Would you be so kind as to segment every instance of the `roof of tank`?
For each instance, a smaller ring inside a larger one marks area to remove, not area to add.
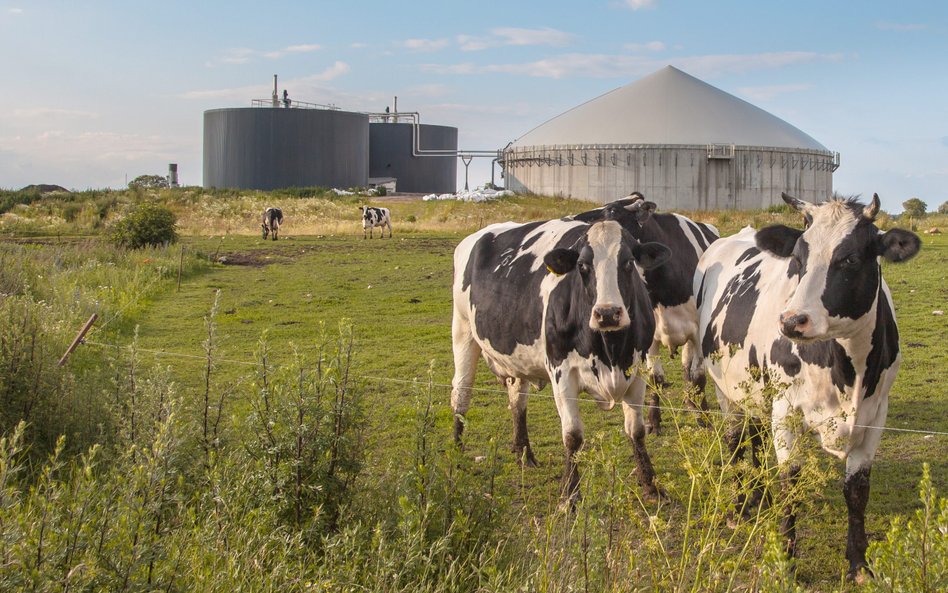
[[[579,105],[543,123],[517,139],[511,146],[637,144],[693,145],[726,144],[806,149],[824,151],[828,149],[805,133],[781,119],[745,101],[712,86],[672,66],[668,66],[650,75]]]

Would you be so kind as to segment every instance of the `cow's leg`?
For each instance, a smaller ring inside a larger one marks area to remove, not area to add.
[[[363,237],[364,241],[367,237],[366,234],[366,230],[367,230],[365,225],[363,225]]]
[[[868,544],[865,528],[865,510],[869,499],[871,466],[880,442],[887,415],[888,401],[886,398],[880,405],[875,418],[865,424],[880,428],[866,429],[862,443],[847,456],[846,476],[844,486],[844,494],[848,511],[848,526],[846,556],[849,562],[848,578],[859,581],[864,577],[863,571],[868,571],[865,555]]]
[[[389,238],[392,238],[392,226],[390,222],[387,223],[387,224],[389,231]]]
[[[800,466],[796,460],[791,459],[797,435],[791,421],[793,410],[785,398],[774,399],[772,414],[772,431],[777,462],[780,468],[780,476],[781,488],[785,493],[778,496],[782,503],[782,511],[783,515],[780,526],[781,534],[784,538],[787,553],[791,558],[795,555],[796,539],[796,506],[793,502],[795,496],[791,491],[797,482],[800,471]]]
[[[507,378],[505,382],[508,390],[509,406],[512,414],[513,426],[513,442],[512,451],[517,455],[518,461],[529,467],[534,467],[538,465],[533,453],[529,440],[527,425],[527,403],[529,387],[529,383],[521,379]]]
[[[477,363],[481,353],[481,349],[474,339],[468,320],[463,318],[455,311],[452,321],[452,339],[455,370],[452,382],[451,404],[454,415],[454,437],[457,444],[461,446],[464,427],[464,417],[469,408]]]
[[[668,385],[667,383],[663,367],[660,360],[660,341],[654,340],[646,356],[646,365],[649,372],[652,385],[652,390],[650,398],[647,419],[645,423],[646,432],[652,434],[660,434],[661,415],[659,391]]]
[[[742,415],[731,416],[730,424],[725,437],[730,453],[730,465],[738,465],[746,454],[749,444],[754,471],[749,484],[745,484],[745,475],[741,472],[737,472],[736,478],[740,489],[733,506],[739,517],[746,520],[750,518],[757,507],[763,499],[763,484],[759,478],[758,471],[761,465],[762,433],[762,425],[759,419]],[[729,525],[734,518],[733,512],[729,512]],[[749,487],[751,491],[749,497],[745,490]]]
[[[697,335],[693,334],[683,346],[682,351],[682,361],[685,379],[689,393],[685,401],[696,409],[705,412],[709,409],[705,393],[707,379],[700,347],[697,341]],[[712,426],[703,413],[698,415],[698,424],[706,428]]]
[[[643,498],[650,500],[656,499],[665,495],[654,484],[655,471],[645,445],[645,427],[642,416],[642,407],[644,403],[646,390],[646,384],[643,378],[636,376],[623,398],[622,402],[624,417],[624,431],[631,440],[636,461],[636,471],[638,479],[643,491]]]
[[[554,397],[561,423],[562,437],[565,449],[565,466],[562,481],[562,497],[569,507],[573,511],[580,497],[579,487],[580,475],[575,459],[575,455],[582,447],[584,440],[584,428],[580,417],[578,405],[578,394],[579,390],[571,373],[567,371],[561,375],[559,380],[554,380],[552,384]]]

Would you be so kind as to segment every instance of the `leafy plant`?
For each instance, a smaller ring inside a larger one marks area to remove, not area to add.
[[[176,217],[172,211],[165,207],[148,203],[142,203],[128,215],[113,226],[111,233],[111,240],[119,246],[131,249],[137,249],[148,246],[155,247],[162,245],[175,243],[178,238],[176,230]]]
[[[157,189],[169,187],[169,183],[166,177],[159,175],[140,175],[128,183],[128,188]]]
[[[902,203],[905,216],[921,218],[925,216],[927,211],[927,204],[923,201],[916,197],[914,197]]]

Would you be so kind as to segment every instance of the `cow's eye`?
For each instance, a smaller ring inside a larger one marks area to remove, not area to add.
[[[860,260],[858,256],[852,253],[843,260],[843,264],[847,266],[855,266],[859,264]]]
[[[626,272],[631,272],[635,269],[634,262],[632,259],[628,259],[625,263],[623,267]]]
[[[587,263],[583,262],[579,262],[578,264],[578,268],[581,274],[584,275],[588,275],[591,269],[590,267]]]

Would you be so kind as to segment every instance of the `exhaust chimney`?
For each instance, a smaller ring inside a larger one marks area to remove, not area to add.
[[[179,187],[178,176],[178,165],[175,163],[170,163],[168,173],[168,179],[167,177],[169,187],[176,188],[174,187]]]
[[[277,108],[279,107],[278,90],[277,76],[275,73],[273,76],[273,82],[272,103],[272,107]]]

